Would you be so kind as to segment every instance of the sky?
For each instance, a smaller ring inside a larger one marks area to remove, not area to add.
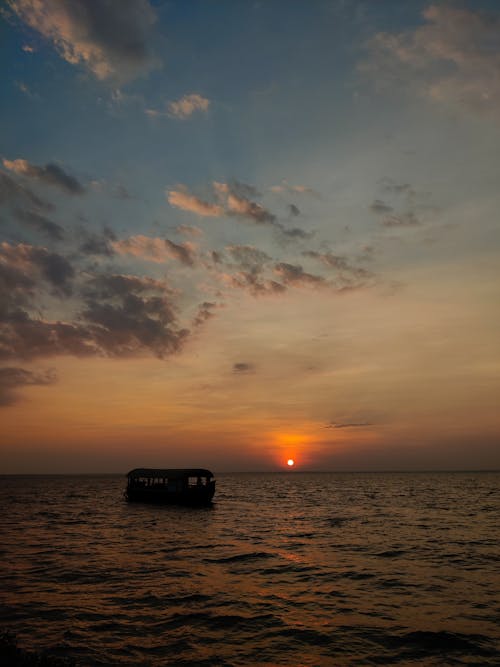
[[[500,77],[500,9],[496,1],[453,2],[330,0],[7,0],[0,10],[0,128],[0,473],[124,472],[134,467],[205,467],[217,471],[286,470],[289,457],[298,471],[499,469],[500,465]]]

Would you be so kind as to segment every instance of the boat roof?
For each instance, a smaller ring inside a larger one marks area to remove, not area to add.
[[[212,472],[206,469],[197,468],[175,469],[135,468],[126,474],[128,478],[148,477],[151,478],[170,478],[168,479],[191,477],[212,477],[214,476]]]

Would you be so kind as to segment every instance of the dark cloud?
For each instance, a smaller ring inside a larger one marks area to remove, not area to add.
[[[352,423],[346,422],[331,422],[325,426],[325,428],[334,429],[361,427],[373,426],[374,424],[367,422],[350,422]]]
[[[84,238],[79,247],[79,251],[86,255],[91,255],[111,257],[116,253],[111,243],[116,240],[116,234],[110,229],[106,228],[100,233],[88,232],[82,228],[79,233]]]
[[[81,183],[75,178],[69,174],[56,164],[48,164],[44,166],[40,166],[34,165],[23,159],[9,160],[4,159],[3,163],[6,168],[15,173],[56,187],[71,195],[80,195],[84,193],[85,189]]]
[[[408,183],[398,183],[389,178],[385,177],[379,181],[382,188],[385,192],[397,195],[401,195],[414,196],[416,193],[415,189]]]
[[[263,266],[271,260],[271,257],[264,252],[252,246],[243,245],[227,246],[226,250],[235,262],[244,268],[244,269],[256,272],[262,270]]]
[[[198,306],[198,310],[196,315],[193,321],[193,326],[198,327],[205,323],[208,320],[215,316],[214,309],[217,309],[217,304],[212,302],[204,302]]]
[[[12,205],[33,207],[40,210],[49,211],[54,209],[53,205],[44,199],[37,196],[29,189],[20,184],[10,176],[4,172],[0,170],[0,204],[5,204]]]
[[[302,266],[282,262],[275,265],[275,271],[280,277],[286,285],[301,286],[324,286],[327,284],[325,279],[322,277],[308,273],[303,270]]]
[[[378,215],[388,214],[393,212],[393,207],[376,198],[370,206],[371,211]]]
[[[4,268],[16,272],[29,280],[38,277],[46,281],[58,292],[68,295],[71,291],[71,281],[74,276],[74,269],[66,258],[58,253],[52,252],[43,247],[22,244],[12,245],[3,241],[0,245],[0,258]]]
[[[192,247],[187,243],[181,244],[177,244],[167,239],[164,240],[168,253],[173,257],[177,259],[188,266],[192,266],[194,263],[194,252]]]
[[[116,356],[137,354],[147,352],[163,357],[179,350],[189,332],[178,325],[173,292],[165,282],[145,277],[111,274],[104,274],[91,277],[73,293],[75,273],[69,262],[62,256],[42,248],[24,244],[12,245],[3,242],[0,246],[0,359],[25,359],[66,354],[79,356],[90,355]],[[48,288],[61,300],[74,296],[73,313],[66,322],[49,320],[39,311],[41,299]]]
[[[255,372],[255,367],[253,364],[244,362],[233,363],[233,373],[240,374],[246,374]]]
[[[310,239],[314,236],[315,232],[314,231],[308,232],[300,228],[295,227],[289,229],[278,223],[276,223],[276,226],[279,231],[279,235],[286,240],[291,241],[297,241]]]
[[[124,297],[131,293],[141,294],[148,293],[172,294],[173,292],[165,282],[156,280],[152,278],[132,275],[120,274],[102,274],[89,279],[82,293],[87,297],[93,299],[111,299],[115,297]]]
[[[23,209],[15,209],[14,214],[15,218],[23,225],[43,234],[53,241],[59,241],[63,239],[65,234],[63,227],[62,227],[45,216],[40,214],[35,211]]]
[[[52,43],[62,58],[73,65],[82,64],[99,79],[112,81],[118,83],[126,81],[149,69],[154,64],[148,49],[151,28],[156,19],[156,15],[148,0],[46,0],[40,3],[35,3],[31,0],[7,0],[10,6],[22,20]]]
[[[0,369],[0,407],[5,407],[15,404],[19,399],[16,390],[24,386],[43,385],[49,385],[55,383],[57,378],[54,370],[49,370],[41,372],[34,372],[18,367],[4,367]]]
[[[287,289],[284,285],[274,280],[262,279],[258,272],[246,271],[242,271],[231,275],[225,276],[226,283],[235,288],[246,290],[254,296],[262,296],[282,293]]]

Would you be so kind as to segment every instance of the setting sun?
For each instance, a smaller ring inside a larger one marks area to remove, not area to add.
[[[287,465],[291,467],[294,466],[295,463],[293,459],[288,459],[287,461]]]

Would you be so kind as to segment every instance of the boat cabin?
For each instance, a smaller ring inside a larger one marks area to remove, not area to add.
[[[215,483],[213,473],[206,469],[157,469],[137,468],[127,473],[127,485],[125,493],[126,499],[130,501],[152,502],[164,504],[173,503],[179,504],[200,505],[210,504],[215,492]]]

